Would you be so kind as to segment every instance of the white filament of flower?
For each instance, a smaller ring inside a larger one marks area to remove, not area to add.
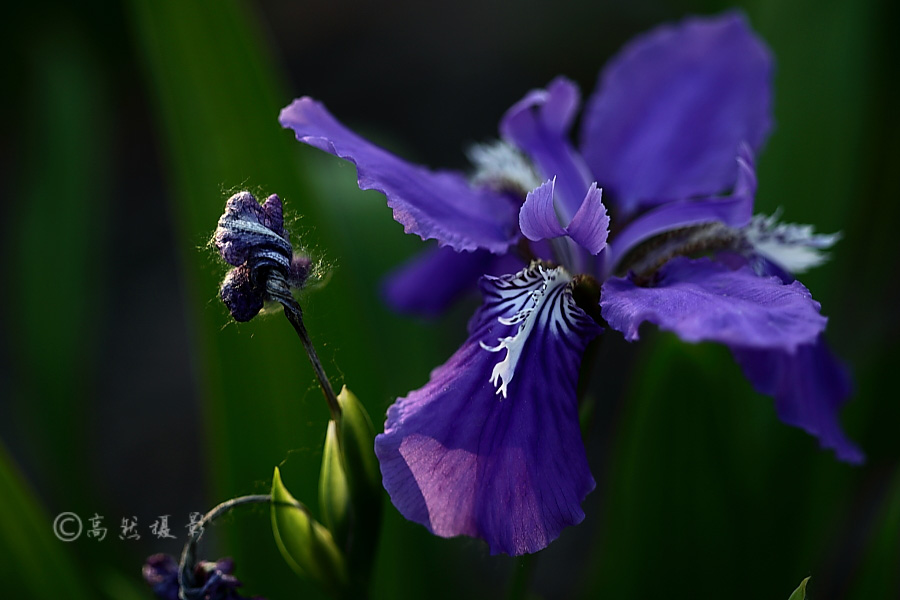
[[[841,233],[825,234],[815,234],[811,225],[779,223],[780,209],[770,216],[755,215],[750,224],[743,229],[743,233],[757,253],[771,260],[789,272],[796,274],[802,273],[827,261],[828,255],[825,251],[835,244],[841,237]]]
[[[501,141],[491,143],[481,144],[475,144],[468,149],[467,154],[475,169],[471,179],[474,185],[487,185],[501,189],[511,189],[519,192],[523,195],[537,187],[542,183],[529,159],[512,145]]]

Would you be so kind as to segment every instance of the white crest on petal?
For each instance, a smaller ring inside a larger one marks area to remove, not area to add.
[[[815,234],[812,225],[778,223],[780,209],[770,216],[755,215],[750,223],[742,231],[756,253],[770,260],[791,273],[797,274],[827,262],[828,255],[825,251],[835,244],[841,237],[842,233],[824,234]]]
[[[539,186],[542,182],[532,164],[525,155],[513,146],[503,141],[496,141],[491,143],[475,144],[468,149],[467,154],[475,169],[471,179],[473,184],[480,185],[487,185],[496,189],[520,192],[523,196],[528,192]]]
[[[507,351],[505,358],[494,366],[490,381],[497,389],[496,393],[506,397],[508,385],[514,377],[517,366],[529,337],[537,327],[557,335],[563,335],[573,330],[573,322],[580,318],[588,318],[578,310],[571,293],[572,276],[562,267],[548,268],[537,262],[515,274],[501,277],[487,277],[493,286],[485,311],[501,315],[495,317],[500,324],[506,326],[520,325],[514,336],[498,338],[498,344],[492,347],[481,342],[481,348],[491,352]]]

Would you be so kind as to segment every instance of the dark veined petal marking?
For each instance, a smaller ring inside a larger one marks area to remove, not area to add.
[[[427,385],[398,400],[389,410],[384,433],[376,437],[376,453],[380,461],[384,485],[398,510],[407,518],[444,537],[466,535],[485,539],[492,553],[521,554],[535,552],[547,546],[567,526],[579,523],[584,516],[580,503],[594,487],[578,425],[576,388],[579,365],[586,345],[601,329],[574,303],[571,292],[571,276],[561,268],[550,269],[536,263],[514,275],[482,278],[483,305],[473,318],[468,339],[446,363],[433,371]]]

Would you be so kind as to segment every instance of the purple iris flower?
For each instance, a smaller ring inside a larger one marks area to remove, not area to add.
[[[850,393],[849,377],[822,341],[826,320],[810,293],[791,275],[818,264],[837,236],[815,235],[810,227],[779,224],[774,217],[752,217],[756,183],[754,157],[771,129],[772,58],[739,13],[663,26],[630,42],[605,68],[581,118],[579,144],[568,137],[581,102],[574,83],[561,77],[526,95],[505,114],[499,126],[501,142],[473,148],[474,176],[411,165],[349,131],[312,98],[300,98],[282,111],[280,121],[306,143],[355,163],[361,188],[381,191],[405,230],[439,245],[393,275],[385,290],[393,306],[424,314],[436,314],[477,281],[485,300],[470,322],[467,340],[425,384],[389,408],[384,432],[375,439],[385,487],[401,514],[441,536],[469,535],[487,540],[492,553],[524,554],[544,549],[566,527],[584,519],[581,502],[594,487],[579,429],[575,388],[585,346],[607,326],[636,341],[641,323],[650,322],[690,342],[712,341],[727,344],[756,390],[774,397],[779,418],[814,435],[843,461],[860,462],[863,454],[841,431],[837,412]]]

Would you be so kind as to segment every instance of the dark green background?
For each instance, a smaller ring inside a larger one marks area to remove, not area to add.
[[[292,493],[315,508],[317,468],[327,412],[299,344],[283,319],[273,316],[237,326],[215,297],[224,269],[205,246],[228,194],[241,188],[284,197],[294,235],[330,268],[327,286],[303,296],[308,325],[334,382],[350,385],[379,423],[392,400],[421,385],[462,339],[473,300],[433,324],[393,315],[378,300],[383,273],[423,245],[396,225],[378,193],[357,191],[352,167],[295,142],[277,123],[278,110],[296,96],[313,94],[348,124],[418,163],[464,168],[464,146],[494,137],[500,114],[527,91],[565,73],[590,93],[600,66],[632,35],[691,13],[717,13],[728,6],[718,2],[422,2],[134,0],[122,4],[97,1],[11,4],[4,15],[1,171],[4,188],[0,309],[0,580],[4,598],[149,598],[138,573],[146,554],[179,551],[188,515],[235,495],[265,492],[278,463]],[[783,207],[785,219],[845,233],[832,262],[802,278],[830,317],[828,338],[854,372],[857,392],[844,414],[844,427],[869,455],[863,468],[841,465],[804,433],[778,423],[770,400],[754,394],[722,347],[687,345],[648,329],[640,345],[629,346],[614,332],[600,346],[587,388],[596,408],[586,444],[598,487],[585,504],[587,519],[531,561],[489,556],[479,541],[435,539],[386,504],[384,534],[376,568],[376,598],[503,597],[514,573],[540,598],[785,598],[809,574],[812,598],[900,598],[900,404],[895,386],[898,330],[897,176],[900,172],[896,18],[887,1],[757,0],[740,4],[777,59],[774,133],[759,160],[759,211]],[[233,555],[247,590],[272,599],[321,597],[311,584],[294,577],[273,546],[266,509],[245,509],[215,527],[202,548],[208,558]],[[59,542],[50,527],[59,511],[104,515],[107,539]],[[148,525],[169,513],[177,543],[154,540]],[[133,516],[140,522],[141,541],[119,540],[118,521]]]

